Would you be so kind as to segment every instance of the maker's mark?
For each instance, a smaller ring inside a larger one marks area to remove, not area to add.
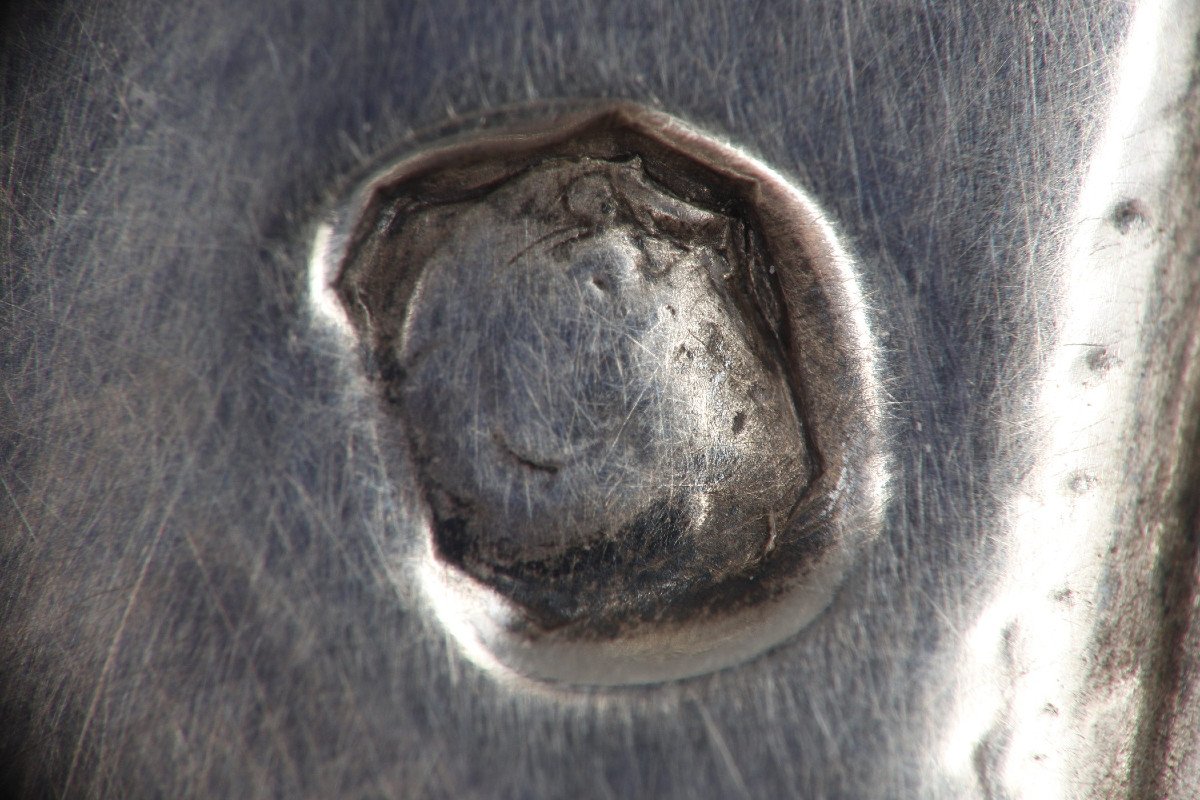
[[[393,396],[409,432],[436,520],[435,536],[442,555],[523,605],[540,626],[616,626],[627,618],[658,617],[704,601],[705,588],[753,567],[769,549],[774,527],[787,519],[808,483],[811,465],[778,334],[780,305],[760,246],[742,221],[688,203],[653,183],[639,159],[612,160],[550,158],[481,197],[420,210],[404,220],[393,233],[396,254],[428,248],[420,276],[380,357],[394,363]]]
[[[883,471],[872,451],[877,423],[869,344],[847,263],[806,200],[755,162],[651,112],[624,106],[426,152],[391,169],[364,189],[332,287],[366,349],[368,370],[381,396],[382,423],[396,426],[428,509],[433,557],[462,577],[450,583],[503,598],[509,610],[497,616],[495,601],[461,603],[486,646],[522,671],[573,681],[619,683],[702,671],[756,651],[798,628],[825,603],[845,559],[847,522],[860,525],[877,505],[882,478],[866,479],[851,466]]]

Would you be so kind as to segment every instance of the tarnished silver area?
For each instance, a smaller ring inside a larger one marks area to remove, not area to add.
[[[849,262],[816,210],[792,186],[754,161],[660,114],[625,104],[590,111],[543,112],[544,120],[513,123],[407,158],[361,188],[341,211],[339,246],[331,248],[329,228],[319,233],[315,288],[327,308],[342,309],[377,396],[385,451],[411,468],[427,508],[426,577],[452,624],[521,673],[585,684],[640,682],[701,672],[744,659],[800,629],[827,601],[854,547],[877,528],[885,476],[871,342]]]

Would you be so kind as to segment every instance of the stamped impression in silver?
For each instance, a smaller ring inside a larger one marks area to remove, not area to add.
[[[872,342],[853,265],[820,212],[798,189],[752,158],[656,111],[619,103],[587,110],[493,119],[401,159],[363,182],[320,230],[314,261],[314,300],[342,324],[376,400],[381,445],[423,504],[419,572],[398,571],[398,580],[419,580],[434,611],[476,659],[530,677],[576,684],[640,683],[701,673],[743,660],[796,633],[826,606],[858,546],[878,528],[886,480]]]

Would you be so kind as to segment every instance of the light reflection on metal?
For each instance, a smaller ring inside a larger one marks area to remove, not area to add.
[[[1054,340],[1043,345],[1048,365],[1031,415],[1009,435],[1038,437],[1040,459],[1014,492],[996,572],[1003,577],[993,597],[963,637],[961,665],[950,684],[957,711],[946,731],[941,758],[947,772],[965,777],[980,772],[981,762],[991,763],[991,780],[1008,796],[1038,800],[1091,795],[1107,771],[1127,775],[1135,770],[1137,728],[1131,725],[1154,687],[1148,653],[1141,667],[1107,681],[1101,690],[1089,684],[1089,673],[1097,668],[1088,655],[1096,645],[1097,626],[1112,612],[1113,552],[1130,533],[1118,510],[1135,506],[1143,487],[1129,484],[1130,432],[1140,429],[1138,396],[1162,388],[1147,382],[1154,330],[1143,323],[1157,314],[1156,272],[1174,242],[1157,234],[1158,220],[1169,212],[1182,137],[1193,133],[1172,110],[1186,93],[1191,73],[1188,38],[1195,29],[1197,9],[1190,3],[1146,2],[1139,7],[1120,57],[1113,100],[1080,186],[1076,214],[1061,231],[1060,259],[1043,267],[1047,274],[1062,275],[1061,317],[1052,324]],[[1096,763],[1099,752],[1119,755],[1125,763]]]

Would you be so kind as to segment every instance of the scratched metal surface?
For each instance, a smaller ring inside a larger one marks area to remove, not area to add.
[[[0,774],[12,794],[35,797],[1123,797],[1193,797],[1200,782],[1194,454],[1197,276],[1195,8],[1146,0],[1135,3],[533,3],[61,3],[8,11],[0,37],[0,224],[4,271],[0,309]],[[356,405],[345,400],[343,355],[313,331],[305,278],[313,222],[354,176],[434,127],[506,104],[589,97],[630,99],[668,112],[738,144],[797,180],[830,213],[858,258],[887,369],[896,475],[883,534],[864,551],[828,610],[791,641],[738,668],[651,687],[581,691],[506,681],[473,666],[390,569],[381,542],[407,531],[409,502],[394,494]]]

